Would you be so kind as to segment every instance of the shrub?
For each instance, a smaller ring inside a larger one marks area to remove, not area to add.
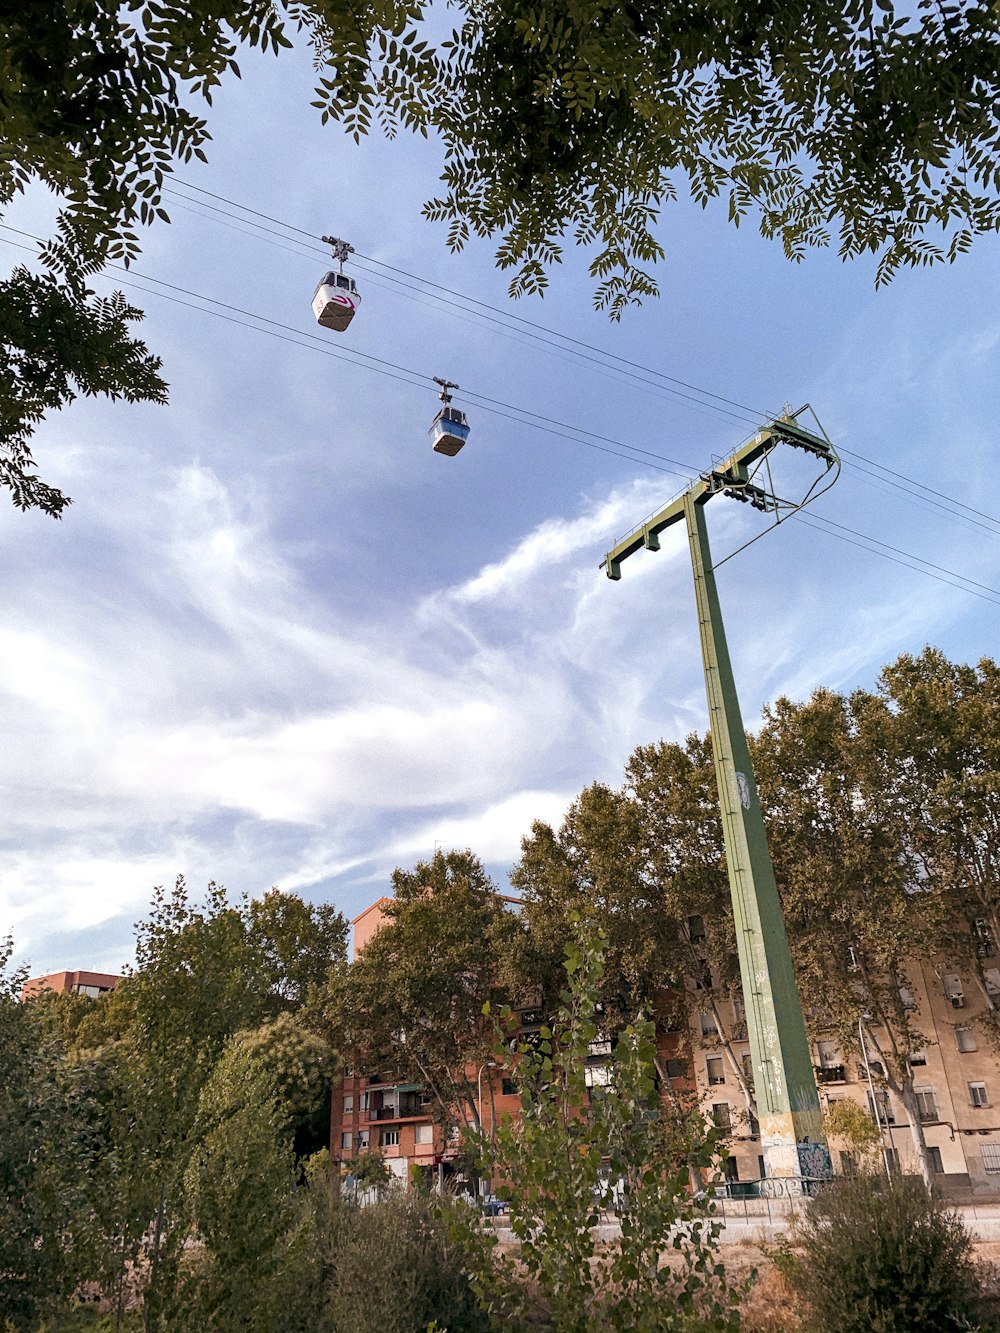
[[[463,1269],[462,1249],[449,1239],[447,1223],[439,1214],[438,1205],[419,1194],[391,1192],[374,1204],[359,1206],[347,1200],[329,1212],[327,1245],[331,1245],[332,1281],[327,1288],[325,1329],[369,1333],[416,1333],[434,1322],[449,1333],[480,1333],[486,1324]]]
[[[865,1176],[835,1180],[821,1192],[795,1230],[798,1255],[783,1268],[795,1291],[809,1303],[812,1327],[818,1333],[937,1333],[978,1327],[979,1293],[971,1240],[960,1220],[914,1176],[886,1180]]]

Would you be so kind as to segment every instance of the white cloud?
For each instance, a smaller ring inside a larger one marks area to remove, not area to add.
[[[438,846],[445,848],[470,848],[486,863],[512,863],[519,857],[521,839],[529,833],[535,819],[558,827],[577,792],[563,793],[527,789],[470,814],[460,816],[448,814],[419,826],[392,844],[388,850],[393,858],[400,860],[429,855],[429,849]]]
[[[519,594],[530,579],[572,559],[575,565],[582,551],[597,551],[614,544],[620,529],[631,529],[643,519],[638,512],[662,493],[662,484],[642,481],[631,484],[598,501],[585,503],[583,513],[571,520],[559,518],[545,521],[524,537],[504,559],[487,565],[465,583],[449,589],[443,595],[457,604],[470,604]]]

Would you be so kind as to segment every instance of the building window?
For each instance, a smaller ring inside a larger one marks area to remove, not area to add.
[[[687,1060],[675,1058],[666,1060],[666,1071],[668,1078],[672,1079],[677,1078],[684,1078],[688,1077],[688,1064]]]
[[[883,1148],[883,1157],[887,1168],[890,1175],[897,1176],[900,1172],[900,1164],[898,1151],[894,1148]]]
[[[922,1122],[935,1121],[939,1119],[935,1090],[931,1087],[916,1087],[914,1091],[916,1099],[919,1118]]]
[[[937,1174],[944,1174],[944,1169],[940,1147],[932,1146],[927,1146],[927,1152],[928,1158],[933,1172]]]
[[[907,985],[899,986],[899,993],[900,999],[905,1009],[909,1011],[917,1008],[916,999],[911,989]]]
[[[703,915],[693,915],[688,918],[688,926],[689,938],[692,943],[700,943],[706,941],[706,932]]]
[[[994,995],[1000,992],[1000,968],[989,968],[984,970],[984,977],[986,989],[989,993]]]
[[[504,1096],[513,1096],[519,1094],[519,1088],[516,1079],[505,1077],[501,1083],[501,1094]]]
[[[876,1089],[874,1101],[871,1091],[867,1092],[869,1110],[877,1124],[894,1124],[894,1114],[886,1091],[882,1089]]]
[[[965,1007],[964,989],[961,977],[957,974],[945,974],[943,978],[943,986],[945,995],[955,1009],[959,1009]]]
[[[974,1052],[978,1050],[978,1043],[974,1033],[970,1028],[964,1027],[957,1027],[955,1030],[956,1041],[958,1050],[964,1053]]]
[[[357,1138],[357,1144],[359,1151],[363,1151],[369,1149],[369,1130],[366,1129],[359,1132]]]
[[[718,1036],[718,1030],[714,1015],[711,1012],[702,1010],[700,1013],[700,1028],[702,1037]]]
[[[433,1142],[433,1124],[418,1124],[415,1128],[415,1144],[429,1144]]]
[[[982,1145],[981,1150],[984,1169],[987,1174],[1000,1174],[1000,1143]]]
[[[977,941],[977,953],[980,958],[993,957],[996,951],[992,930],[988,922],[984,919],[977,919],[975,923],[975,933]]]
[[[819,1063],[821,1067],[826,1068],[836,1067],[841,1063],[839,1059],[839,1048],[835,1042],[825,1040],[821,1040],[817,1044]]]
[[[712,1119],[715,1126],[719,1129],[725,1132],[729,1132],[732,1128],[731,1119],[731,1112],[729,1103],[716,1103],[712,1105]]]
[[[741,1056],[743,1075],[748,1088],[752,1091],[754,1084],[754,1075],[752,1055],[750,1051],[744,1051]]]
[[[988,1107],[989,1103],[987,1091],[985,1083],[981,1082],[971,1082],[967,1084],[969,1093],[970,1102],[973,1107]]]
[[[342,1150],[350,1150],[353,1145],[353,1135],[349,1132],[345,1132],[341,1134],[341,1141],[340,1145]]]
[[[389,1147],[398,1146],[399,1142],[399,1129],[392,1129],[390,1130],[380,1130],[379,1141],[379,1147]]]
[[[369,1111],[369,1093],[366,1091],[361,1094],[360,1103],[360,1109],[363,1113]]]
[[[911,1067],[926,1066],[927,1062],[927,1056],[925,1048],[911,1053],[908,1058],[908,1062]]]
[[[730,1155],[725,1158],[723,1163],[725,1179],[730,1182],[739,1182],[739,1175],[738,1164],[734,1156]]]
[[[722,1057],[708,1057],[706,1062],[707,1074],[707,1080],[710,1085],[721,1085],[725,1083],[724,1063]]]
[[[344,1096],[343,1103],[342,1114],[346,1115],[353,1114],[354,1108],[354,1100],[353,1096]]]

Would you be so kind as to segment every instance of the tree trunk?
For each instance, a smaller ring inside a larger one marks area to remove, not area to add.
[[[908,1078],[897,1086],[893,1086],[896,1080],[888,1079],[889,1086],[897,1093],[907,1112],[913,1142],[924,1183],[929,1190],[933,1184],[933,1176],[922,1123],[912,1078]]]

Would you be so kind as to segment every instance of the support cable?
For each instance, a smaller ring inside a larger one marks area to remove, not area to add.
[[[356,257],[377,267],[410,279],[446,296],[457,298],[464,306],[473,305],[489,314],[485,317],[496,325],[499,318],[518,324],[531,338],[554,349],[559,345],[538,336],[543,333],[595,356],[580,356],[583,360],[605,363],[609,361],[628,368],[624,373],[641,385],[654,390],[659,386],[645,377],[650,376],[701,396],[696,399],[672,389],[672,395],[704,407],[712,407],[704,398],[726,406],[717,410],[755,425],[761,420],[774,418],[775,413],[753,407],[607,351],[524,317],[366,255],[360,254]],[[317,239],[311,232],[222,195],[175,177],[163,187],[179,200],[186,197],[172,188],[177,186],[284,229],[281,233],[253,223],[260,232],[287,240],[287,232],[311,241],[310,254],[319,250]],[[913,487],[925,494],[930,503],[948,513],[948,506],[953,506],[1000,528],[1000,518],[973,507],[960,500],[897,471],[858,451],[840,447],[838,452],[889,475],[906,487]],[[231,222],[245,220],[199,200],[199,204]],[[728,408],[738,408],[740,414],[729,412]],[[451,308],[456,302],[446,301]],[[290,253],[306,253],[304,249]]]
[[[111,263],[110,267],[128,276],[114,280],[191,309],[210,314],[234,324],[358,365],[414,387],[425,387],[428,377],[419,371],[349,348],[333,348],[322,338],[165,281]],[[539,431],[657,470],[691,479],[698,470],[664,455],[574,427],[565,422],[469,391],[465,396],[489,413],[525,424]],[[986,585],[815,513],[807,517],[799,512],[789,515],[843,541],[977,597],[1000,605],[1000,589]],[[39,237],[0,222],[0,228],[42,244]],[[4,244],[35,254],[34,248],[0,237]],[[170,293],[180,293],[204,304],[198,305]],[[142,282],[153,283],[156,287],[142,286]]]

